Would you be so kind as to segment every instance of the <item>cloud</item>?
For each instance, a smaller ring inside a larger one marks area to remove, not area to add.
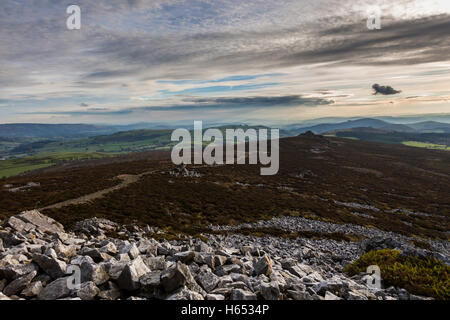
[[[77,1],[82,9],[82,26],[80,31],[68,31],[65,26],[65,7],[72,2],[68,0],[14,1],[0,1],[0,48],[0,96],[10,102],[27,93],[36,97],[36,105],[26,104],[33,111],[47,112],[55,108],[50,99],[57,97],[74,100],[60,107],[61,111],[76,106],[80,100],[111,108],[125,108],[132,97],[147,96],[149,101],[165,98],[156,108],[167,110],[201,110],[273,105],[328,105],[330,101],[299,100],[309,98],[304,95],[287,102],[291,93],[312,91],[322,85],[332,88],[338,84],[346,91],[335,100],[343,100],[351,94],[358,100],[358,91],[365,96],[364,82],[380,77],[368,74],[368,69],[387,74],[402,68],[428,63],[448,64],[450,48],[450,13],[445,6],[434,6],[435,2],[446,4],[445,0],[404,0],[395,5],[383,0],[382,30],[367,30],[365,8],[374,1],[366,0],[315,0],[244,1],[238,0],[117,0]],[[172,99],[181,99],[179,95],[195,95],[205,99],[212,97],[208,103],[179,101],[173,104]],[[440,71],[422,69],[427,79],[447,76]],[[222,100],[228,93],[248,101]],[[413,79],[401,86],[412,95],[418,93],[410,89]],[[105,97],[105,103],[99,104],[93,97]],[[357,70],[350,78],[346,72]],[[362,82],[363,73],[369,75]],[[26,107],[19,100],[19,107]]]
[[[85,103],[81,103],[80,106],[83,107],[88,107],[89,105]]]
[[[378,84],[373,84],[372,87],[374,89],[374,93],[375,95],[379,93],[379,94],[386,95],[391,95],[400,93],[401,91],[396,90],[394,89],[390,86],[381,86]]]
[[[84,111],[74,110],[76,111],[61,111],[39,112],[29,112],[26,114],[43,114],[76,115],[124,115],[133,113],[152,112],[176,112],[183,111],[187,112],[206,111],[240,110],[255,110],[265,108],[308,107],[314,107],[322,105],[331,105],[335,100],[309,97],[305,97],[301,95],[291,95],[289,96],[266,96],[244,97],[230,97],[208,98],[185,98],[181,103],[163,106],[161,105],[136,107],[132,107],[113,110],[106,108],[90,108]]]

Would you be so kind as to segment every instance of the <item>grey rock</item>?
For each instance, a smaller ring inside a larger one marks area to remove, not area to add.
[[[195,252],[191,251],[185,251],[183,252],[175,253],[174,256],[175,260],[178,261],[179,261],[185,264],[190,264],[193,260],[194,262]]]
[[[399,299],[400,300],[409,300],[410,298],[410,296],[407,290],[403,289],[398,289],[397,292]]]
[[[162,256],[159,256],[155,257],[147,257],[143,258],[144,262],[150,270],[164,270],[166,267],[166,262],[164,257]]]
[[[93,300],[100,292],[99,288],[96,286],[94,282],[90,281],[82,284],[80,289],[77,292],[77,296],[83,300]]]
[[[70,262],[70,264],[75,265],[81,266],[81,264],[85,262],[89,263],[94,264],[94,260],[89,256],[77,256],[73,258],[72,258]]]
[[[106,219],[96,218],[91,218],[78,222],[75,226],[74,230],[77,232],[83,233],[88,235],[99,236],[109,231],[114,231],[118,229],[118,225],[115,223]]]
[[[223,276],[232,273],[240,273],[243,271],[243,267],[235,264],[231,264],[233,265],[226,265],[218,267],[216,271],[215,270],[216,275],[221,276]]]
[[[207,300],[225,300],[225,296],[220,294],[207,294],[205,298]]]
[[[103,267],[110,277],[111,279],[116,280],[120,275],[125,267],[125,266],[129,264],[129,261],[116,261],[111,259],[111,260],[103,264],[102,263]]]
[[[0,291],[0,301],[5,300],[13,300],[11,299],[2,293]]]
[[[178,262],[173,268],[163,271],[161,278],[161,284],[165,291],[168,293],[172,292],[181,287],[185,286],[189,289],[198,292],[202,292],[203,290],[196,282],[188,267],[182,263]]]
[[[37,271],[33,271],[28,274],[17,279],[8,284],[4,289],[3,292],[5,295],[10,296],[15,295],[19,293],[28,286],[37,274]]]
[[[254,267],[254,273],[257,275],[263,274],[266,275],[270,275],[272,272],[272,261],[268,255],[264,255],[261,259],[258,260]]]
[[[95,262],[99,262],[108,260],[111,256],[104,252],[103,252],[96,248],[91,248],[85,247],[81,250],[80,254],[82,255],[91,257],[94,261]]]
[[[61,278],[54,281],[49,284],[44,288],[40,292],[37,297],[40,300],[54,300],[62,298],[64,298],[70,295],[71,291],[68,286],[68,278]]]
[[[58,257],[65,259],[69,259],[76,255],[77,253],[77,247],[74,245],[65,245],[58,241],[55,245],[54,248],[55,251]]]
[[[109,242],[103,246],[99,249],[100,252],[105,253],[112,256],[118,253],[117,247],[116,247],[114,243],[110,242]]]
[[[120,245],[118,249],[120,254],[127,254],[129,255],[131,259],[133,259],[137,258],[140,254],[140,252],[135,243],[130,243],[132,244],[127,243],[123,243],[125,244]]]
[[[402,244],[398,241],[392,238],[376,237],[372,237],[374,238],[367,239],[362,241],[360,245],[361,249],[365,252],[371,251],[372,250],[393,249],[397,249],[402,248]]]
[[[24,296],[29,298],[37,296],[42,291],[43,287],[42,282],[40,281],[35,281],[31,283],[20,293]]]
[[[22,233],[23,232],[28,232],[34,229],[35,227],[34,225],[26,222],[14,216],[12,216],[5,222],[5,226],[6,226],[10,227],[18,232]]]
[[[38,270],[38,266],[34,263],[27,263],[29,264],[13,265],[8,265],[0,267],[0,279],[6,279],[10,281],[14,280],[20,277],[32,272],[36,270]]]
[[[181,288],[171,295],[170,294],[167,298],[167,300],[204,300],[203,296],[200,294],[194,291],[190,290],[186,288]]]
[[[109,279],[109,275],[105,270],[102,265],[94,264],[96,263],[83,262],[80,267],[81,271],[81,282],[83,283],[88,282],[92,282],[96,284],[96,285],[100,285],[108,281]]]
[[[262,282],[259,289],[262,296],[265,300],[279,300],[280,298],[280,289],[277,283],[273,282],[268,283]]]
[[[233,289],[231,295],[231,300],[257,300],[257,295],[249,291],[241,289]]]
[[[6,279],[1,279],[0,282],[0,292],[2,292],[4,288],[5,288],[8,282]]]
[[[214,266],[216,267],[224,265],[227,261],[227,257],[225,256],[219,255],[215,255],[214,258]]]
[[[140,285],[139,279],[143,276],[151,271],[145,264],[140,256],[134,260],[126,265],[117,280],[117,283],[120,289],[122,289],[130,291],[139,289]]]
[[[220,278],[210,271],[204,271],[206,272],[201,272],[196,276],[197,281],[203,288],[206,292],[210,292],[217,287],[218,284],[220,280]]]
[[[327,292],[326,290],[324,299],[327,300],[342,300],[342,299],[332,293],[328,291]]]
[[[34,262],[38,264],[40,268],[54,279],[56,279],[62,277],[66,274],[66,270],[67,266],[65,262],[58,259],[41,254],[34,254],[32,258]]]
[[[121,295],[120,289],[119,288],[116,284],[112,282],[108,282],[106,287],[105,290],[101,291],[98,293],[98,297],[101,299],[108,300],[114,300],[118,299]]]
[[[353,290],[348,292],[347,300],[368,300],[368,298],[359,292]]]
[[[145,295],[148,298],[160,298],[162,295],[160,288],[161,286],[161,276],[162,272],[160,271],[152,271],[142,276],[139,280],[141,289],[140,290],[141,294]]]
[[[37,210],[32,210],[30,211],[25,211],[15,217],[27,223],[35,226],[40,232],[53,234],[59,232],[65,233],[64,227],[59,223],[53,219],[47,216],[43,215]]]

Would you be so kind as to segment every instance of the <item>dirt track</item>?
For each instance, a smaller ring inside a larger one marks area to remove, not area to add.
[[[86,195],[82,196],[78,198],[68,200],[51,205],[38,209],[39,210],[54,209],[61,208],[66,206],[84,204],[96,199],[100,198],[109,193],[123,188],[135,182],[139,181],[141,177],[142,177],[153,173],[157,171],[149,171],[136,175],[122,174],[116,177],[122,181],[121,183],[115,186],[105,189]]]

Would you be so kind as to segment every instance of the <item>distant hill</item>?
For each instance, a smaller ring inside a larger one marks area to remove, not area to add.
[[[139,130],[123,131],[105,135],[99,135],[81,139],[61,140],[53,139],[49,139],[24,143],[15,147],[8,151],[9,155],[15,155],[26,156],[43,154],[48,153],[74,153],[89,152],[112,153],[125,153],[168,148],[178,143],[171,140],[172,129],[163,129],[161,130]],[[217,127],[217,128],[222,131],[225,138],[225,129],[236,129],[240,128],[244,130],[251,129],[255,129],[270,128],[261,126],[234,125]],[[282,137],[290,136],[288,132],[281,130],[279,135]]]
[[[390,132],[387,130],[377,129],[370,127],[355,127],[357,128],[340,129],[328,131],[321,134],[326,135],[332,135],[337,136],[343,134],[359,133],[372,134],[386,134]]]
[[[307,131],[311,131],[317,134],[322,134],[338,130],[358,128],[371,128],[378,129],[390,132],[407,132],[430,133],[434,132],[439,133],[450,133],[450,124],[433,121],[420,122],[407,124],[392,123],[378,119],[364,118],[365,119],[349,120],[344,122],[334,123],[324,123],[306,127],[294,127],[293,125],[289,126],[290,131],[296,134],[303,133]]]
[[[314,126],[292,129],[294,131],[298,134],[306,132],[311,131],[317,134],[320,134],[334,130],[346,129],[362,127],[369,127],[377,129],[385,126],[390,125],[390,123],[380,120],[368,118],[364,118],[366,119],[351,120],[343,122],[337,123],[329,123],[314,125]]]
[[[414,129],[407,125],[401,124],[390,124],[380,128],[380,130],[382,130],[392,132],[415,132],[418,131]]]
[[[414,132],[406,132],[390,131],[364,127],[356,128],[329,131],[325,134],[345,138],[351,138],[366,141],[402,144],[414,145],[414,142],[418,142],[417,146],[428,144],[430,147],[435,148],[447,149],[450,145],[450,133],[440,133],[432,132],[428,133]]]
[[[45,124],[23,123],[17,123],[15,124],[0,124],[0,136],[8,138],[54,138],[59,137],[63,138],[88,136],[97,135],[104,133],[110,133],[114,130],[111,127],[91,125],[87,124]]]
[[[420,122],[411,124],[408,124],[408,126],[418,131],[425,132],[437,132],[450,133],[450,124],[437,122],[435,121],[428,121],[424,122]]]

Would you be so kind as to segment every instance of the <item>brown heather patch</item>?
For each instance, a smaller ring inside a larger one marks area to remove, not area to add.
[[[450,186],[450,153],[402,146],[332,138],[304,137],[280,139],[280,170],[276,176],[260,176],[259,165],[229,165],[210,167],[203,166],[196,169],[203,175],[199,178],[177,178],[160,172],[142,177],[139,181],[87,203],[43,211],[68,227],[85,218],[100,217],[124,224],[136,222],[171,229],[174,233],[199,234],[210,224],[221,225],[232,225],[290,215],[334,223],[348,223],[373,227],[406,235],[414,235],[418,237],[448,239],[450,204],[448,193]],[[40,200],[40,207],[75,198],[121,183],[113,178],[122,174],[137,174],[153,170],[165,171],[172,166],[169,160],[143,160],[141,154],[132,154],[124,161],[91,163],[87,166],[76,166],[69,170],[52,170],[1,180],[0,186],[5,184],[22,185],[30,181],[41,183],[41,187],[24,192],[11,193],[0,187],[0,215],[4,218],[33,207]],[[336,204],[334,201],[363,204],[377,207],[381,211],[373,211],[369,209],[355,209]],[[390,213],[384,211],[401,208],[431,214],[424,216]],[[381,177],[351,169],[344,167],[363,168],[383,173]],[[315,175],[302,178],[295,176],[306,170],[312,171]],[[323,150],[319,159],[310,149]],[[372,216],[373,219],[353,214],[354,211]],[[243,188],[237,182],[250,185]]]

